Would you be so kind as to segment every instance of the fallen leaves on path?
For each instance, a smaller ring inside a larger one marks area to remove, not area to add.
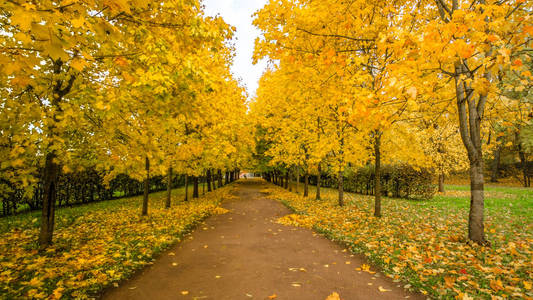
[[[38,253],[35,241],[38,234],[38,227],[29,217],[17,216],[18,223],[0,234],[0,298],[16,299],[69,298],[83,299],[93,296],[104,287],[115,285],[119,281],[130,276],[135,270],[152,263],[153,257],[172,244],[180,240],[182,235],[190,230],[209,215],[228,212],[218,207],[222,199],[229,196],[231,188],[221,188],[201,198],[178,204],[168,209],[164,208],[164,193],[150,195],[151,212],[149,217],[140,217],[140,197],[108,201],[72,208],[58,209],[54,245],[42,254]],[[176,254],[169,252],[170,257]]]
[[[291,208],[295,212],[280,218],[276,222],[285,225],[312,228],[331,239],[345,243],[353,252],[365,254],[373,265],[379,266],[384,273],[391,278],[409,283],[409,287],[433,298],[489,298],[493,297],[533,299],[532,283],[533,271],[533,224],[527,222],[523,219],[510,214],[508,209],[489,210],[486,219],[487,236],[492,243],[492,247],[486,247],[466,244],[468,208],[431,205],[431,202],[384,198],[382,205],[384,214],[382,218],[373,217],[373,197],[358,195],[350,195],[344,207],[337,206],[337,195],[325,189],[322,200],[317,201],[311,197],[306,198],[273,186],[262,190],[271,198],[279,201]],[[360,270],[371,273],[370,268],[363,265]]]

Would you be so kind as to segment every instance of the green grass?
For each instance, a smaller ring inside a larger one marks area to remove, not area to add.
[[[533,297],[531,270],[533,239],[533,189],[497,186],[487,186],[485,190],[485,234],[491,245],[486,247],[468,244],[468,222],[470,194],[469,185],[449,185],[445,194],[437,194],[432,200],[415,200],[384,197],[382,201],[382,218],[373,218],[374,196],[345,193],[345,207],[339,207],[337,203],[337,189],[321,188],[322,200],[315,200],[316,187],[310,185],[308,198],[300,197],[277,188],[271,190],[274,199],[279,200],[297,213],[300,217],[284,220],[289,224],[297,223],[301,226],[310,226],[331,239],[345,243],[354,252],[366,255],[371,263],[393,278],[408,283],[413,288],[435,299],[452,299],[460,293],[467,293],[475,299],[489,299],[493,296],[522,298]],[[452,278],[455,282],[451,286],[445,282],[444,277]],[[300,184],[298,195],[302,194],[304,184]]]
[[[172,190],[171,208],[165,209],[166,191],[158,192],[150,194],[148,216],[141,216],[142,196],[98,202],[70,207],[58,208],[56,212],[53,244],[46,251],[39,253],[37,243],[40,221],[40,211],[25,213],[0,219],[0,299],[58,299],[63,295],[64,299],[82,299],[96,297],[102,289],[131,276],[135,271],[152,262],[161,251],[178,242],[200,222],[210,215],[226,212],[219,207],[222,200],[228,198],[233,187],[229,185],[197,199],[184,200],[184,187]]]
[[[61,207],[56,209],[56,227],[60,227],[67,226],[80,216],[82,216],[90,212],[100,210],[116,211],[126,207],[137,206],[140,212],[141,207],[142,195],[134,196],[135,197],[114,199],[71,206]],[[0,218],[0,234],[11,230],[14,228],[28,228],[39,227],[40,223],[41,210],[25,212],[19,214]],[[160,200],[166,197],[166,191],[161,191],[150,194],[150,200],[156,199],[156,201],[149,202],[149,206],[154,204],[156,208],[164,204],[164,201]],[[185,193],[185,187],[180,187],[172,190],[172,201],[183,201]],[[193,185],[190,185],[188,189],[189,199],[192,198]],[[202,190],[200,186],[200,195]]]

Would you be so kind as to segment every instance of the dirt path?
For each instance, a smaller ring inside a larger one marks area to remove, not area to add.
[[[360,257],[351,255],[338,245],[306,229],[284,226],[275,223],[276,219],[291,212],[281,204],[266,198],[260,193],[262,183],[241,181],[235,194],[241,199],[227,201],[223,206],[231,211],[226,214],[211,217],[184,241],[163,254],[154,264],[146,268],[131,280],[118,287],[109,290],[103,295],[103,299],[243,299],[288,299],[323,300],[335,291],[345,300],[358,299],[425,299],[419,295],[407,292],[380,273],[372,274],[354,270],[366,261]],[[389,291],[379,291],[380,287]]]

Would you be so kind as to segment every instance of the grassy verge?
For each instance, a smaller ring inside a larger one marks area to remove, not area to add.
[[[347,206],[340,208],[336,203],[336,190],[323,189],[323,200],[314,200],[314,187],[312,187],[308,199],[271,185],[265,192],[269,192],[271,198],[281,201],[297,213],[279,219],[280,223],[312,228],[323,233],[330,238],[347,244],[353,252],[365,254],[370,262],[396,281],[404,282],[407,288],[418,291],[434,299],[472,299],[492,299],[509,298],[532,299],[533,265],[533,223],[531,219],[533,212],[533,195],[531,189],[504,188],[500,187],[487,188],[486,229],[488,238],[492,243],[492,247],[471,246],[466,243],[469,195],[463,186],[450,186],[450,192],[428,201],[383,198],[383,218],[373,218],[373,196],[347,194]]]
[[[39,227],[39,212],[34,212],[0,219],[0,299],[43,298],[55,299],[64,298],[87,298],[97,295],[102,289],[131,275],[135,271],[145,265],[151,263],[155,255],[177,242],[199,222],[211,214],[225,212],[219,206],[222,200],[230,197],[231,185],[207,194],[203,197],[187,202],[183,202],[183,190],[174,190],[171,209],[164,209],[166,192],[155,193],[150,195],[149,217],[140,217],[141,196],[100,202],[69,208],[61,208],[56,213],[56,227],[53,246],[44,255],[37,252],[36,239]]]

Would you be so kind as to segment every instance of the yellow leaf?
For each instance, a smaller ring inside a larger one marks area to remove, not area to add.
[[[391,290],[383,288],[382,286],[379,286],[378,289],[380,292],[387,292],[391,291]]]
[[[71,22],[71,23],[73,27],[78,28],[82,27],[84,25],[85,19],[83,16],[80,16],[80,17],[76,19],[72,19]]]
[[[86,61],[80,58],[76,58],[71,61],[70,66],[77,70],[78,71],[82,71],[88,64]]]
[[[340,296],[339,295],[337,292],[333,292],[332,294],[328,296],[325,300],[340,300]]]
[[[190,293],[187,291],[181,291],[181,294],[183,295],[187,295]]]

